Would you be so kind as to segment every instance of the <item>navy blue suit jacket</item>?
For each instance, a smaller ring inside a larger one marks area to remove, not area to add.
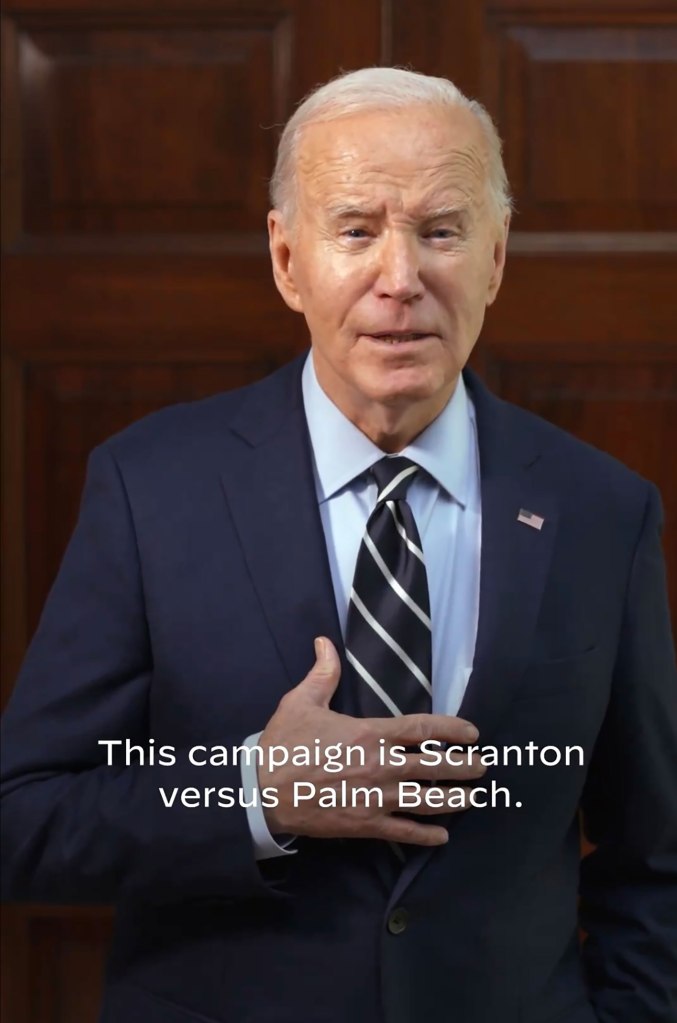
[[[660,502],[655,488],[616,461],[490,394],[470,371],[464,377],[477,410],[483,511],[480,616],[474,667],[460,713],[479,727],[481,744],[583,746],[584,767],[497,767],[489,772],[523,807],[476,810],[443,818],[451,831],[448,846],[416,851],[402,869],[384,842],[299,839],[297,856],[256,864],[244,808],[165,809],[157,788],[240,786],[239,767],[147,766],[106,766],[100,739],[122,739],[186,749],[196,743],[234,745],[266,724],[282,695],[303,678],[313,663],[313,637],[324,634],[343,650],[314,484],[297,360],[258,384],[200,402],[172,407],[142,420],[93,451],[78,523],[4,719],[3,813],[5,898],[62,902],[116,902],[118,909],[101,1020],[107,1023],[418,1023],[429,1018],[488,1023],[674,1023],[677,1011],[677,686],[660,545]],[[351,714],[356,706],[346,662],[333,708]],[[579,864],[579,807],[597,851]],[[522,507],[545,518],[540,532],[517,521]],[[393,934],[387,922],[396,907],[407,911],[406,925]],[[583,955],[578,948],[579,921],[589,933]]]

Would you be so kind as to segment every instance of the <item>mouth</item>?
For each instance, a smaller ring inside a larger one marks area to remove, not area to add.
[[[363,335],[371,340],[394,346],[403,344],[418,343],[426,339],[435,336],[425,332],[386,331]]]

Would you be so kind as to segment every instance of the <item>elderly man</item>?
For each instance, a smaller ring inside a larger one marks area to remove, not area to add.
[[[501,283],[511,209],[498,139],[487,113],[448,82],[394,69],[368,69],[343,76],[312,94],[291,118],[280,143],[268,229],[275,281],[286,303],[308,321],[312,351],[255,386],[151,415],[93,451],[78,524],[5,718],[4,818],[6,887],[10,898],[116,902],[118,911],[102,1018],[107,1023],[415,1023],[433,1018],[483,1023],[671,1023],[677,1018],[677,689],[659,540],[660,502],[654,487],[602,453],[492,396],[465,365]],[[579,807],[596,851],[579,863]],[[333,774],[319,752],[345,752],[358,751]],[[229,749],[257,747],[258,761],[229,759]]]

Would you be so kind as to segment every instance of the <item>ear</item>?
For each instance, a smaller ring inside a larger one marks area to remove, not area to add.
[[[504,219],[494,245],[493,256],[493,266],[488,286],[487,297],[487,306],[492,305],[498,293],[502,281],[506,258],[507,248],[507,244],[510,222],[510,212],[507,212]]]
[[[303,313],[303,307],[294,277],[293,236],[282,215],[279,210],[270,210],[267,220],[269,239],[269,245],[274,279],[279,292],[286,303],[292,310]]]

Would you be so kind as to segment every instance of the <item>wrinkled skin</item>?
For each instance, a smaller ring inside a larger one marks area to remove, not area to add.
[[[399,451],[437,416],[447,402],[479,335],[487,306],[494,301],[503,276],[509,216],[498,217],[488,193],[486,144],[475,116],[467,110],[418,105],[401,110],[360,113],[304,127],[298,148],[297,199],[290,223],[276,210],[269,214],[270,245],[276,284],[289,307],[304,314],[310,331],[316,372],[322,388],[347,417],[385,451]],[[393,345],[372,335],[392,331],[421,333],[427,336]]]

